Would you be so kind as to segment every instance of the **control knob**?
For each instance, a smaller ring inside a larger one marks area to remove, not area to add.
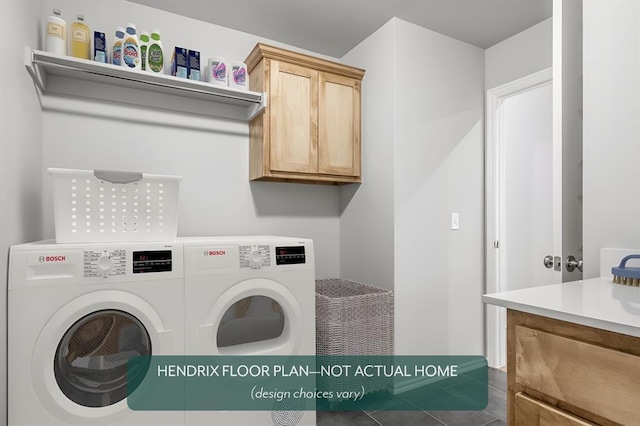
[[[249,254],[249,261],[252,268],[261,266],[263,258],[263,254],[257,249],[252,249]]]
[[[106,254],[103,254],[98,260],[98,268],[101,273],[105,277],[109,275],[109,273],[113,267],[113,262],[110,255]]]

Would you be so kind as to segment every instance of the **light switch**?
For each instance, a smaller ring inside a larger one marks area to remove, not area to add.
[[[454,230],[459,230],[459,213],[455,212],[454,212],[452,213],[451,214],[451,229]]]

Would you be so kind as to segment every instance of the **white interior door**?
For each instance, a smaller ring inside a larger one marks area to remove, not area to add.
[[[553,268],[546,268],[542,260],[553,251],[554,237],[553,178],[552,97],[553,86],[550,80],[539,85],[526,89],[511,96],[504,100],[500,108],[502,128],[498,195],[500,202],[498,215],[500,219],[500,269],[498,278],[501,291],[513,290],[533,286],[550,284],[561,280]]]
[[[582,32],[582,0],[554,0],[553,45],[553,69],[540,72],[488,91],[487,115],[487,293],[496,292],[581,279],[582,239]],[[487,306],[487,355],[490,366],[500,367],[506,364],[506,317],[504,309]],[[548,255],[551,259],[550,263],[543,262]]]
[[[554,173],[555,155],[553,136],[553,97],[552,70],[548,69],[488,91],[487,123],[487,292],[491,293],[561,282],[561,273],[545,266],[543,259],[554,251],[555,232],[561,231],[561,223],[556,223],[555,206],[556,183],[561,182]],[[506,363],[506,312],[504,308],[487,305],[487,358],[491,367],[503,367]]]

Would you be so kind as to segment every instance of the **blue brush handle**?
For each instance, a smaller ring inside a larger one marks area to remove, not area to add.
[[[626,268],[626,264],[628,260],[633,259],[640,259],[640,254],[633,254],[631,255],[625,256],[621,261],[619,267],[620,268]]]

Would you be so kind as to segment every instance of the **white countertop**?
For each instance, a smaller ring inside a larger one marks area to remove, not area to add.
[[[524,312],[579,324],[633,336],[640,337],[640,287],[633,287],[613,283],[611,277],[583,280],[483,295],[482,300],[486,303]]]

